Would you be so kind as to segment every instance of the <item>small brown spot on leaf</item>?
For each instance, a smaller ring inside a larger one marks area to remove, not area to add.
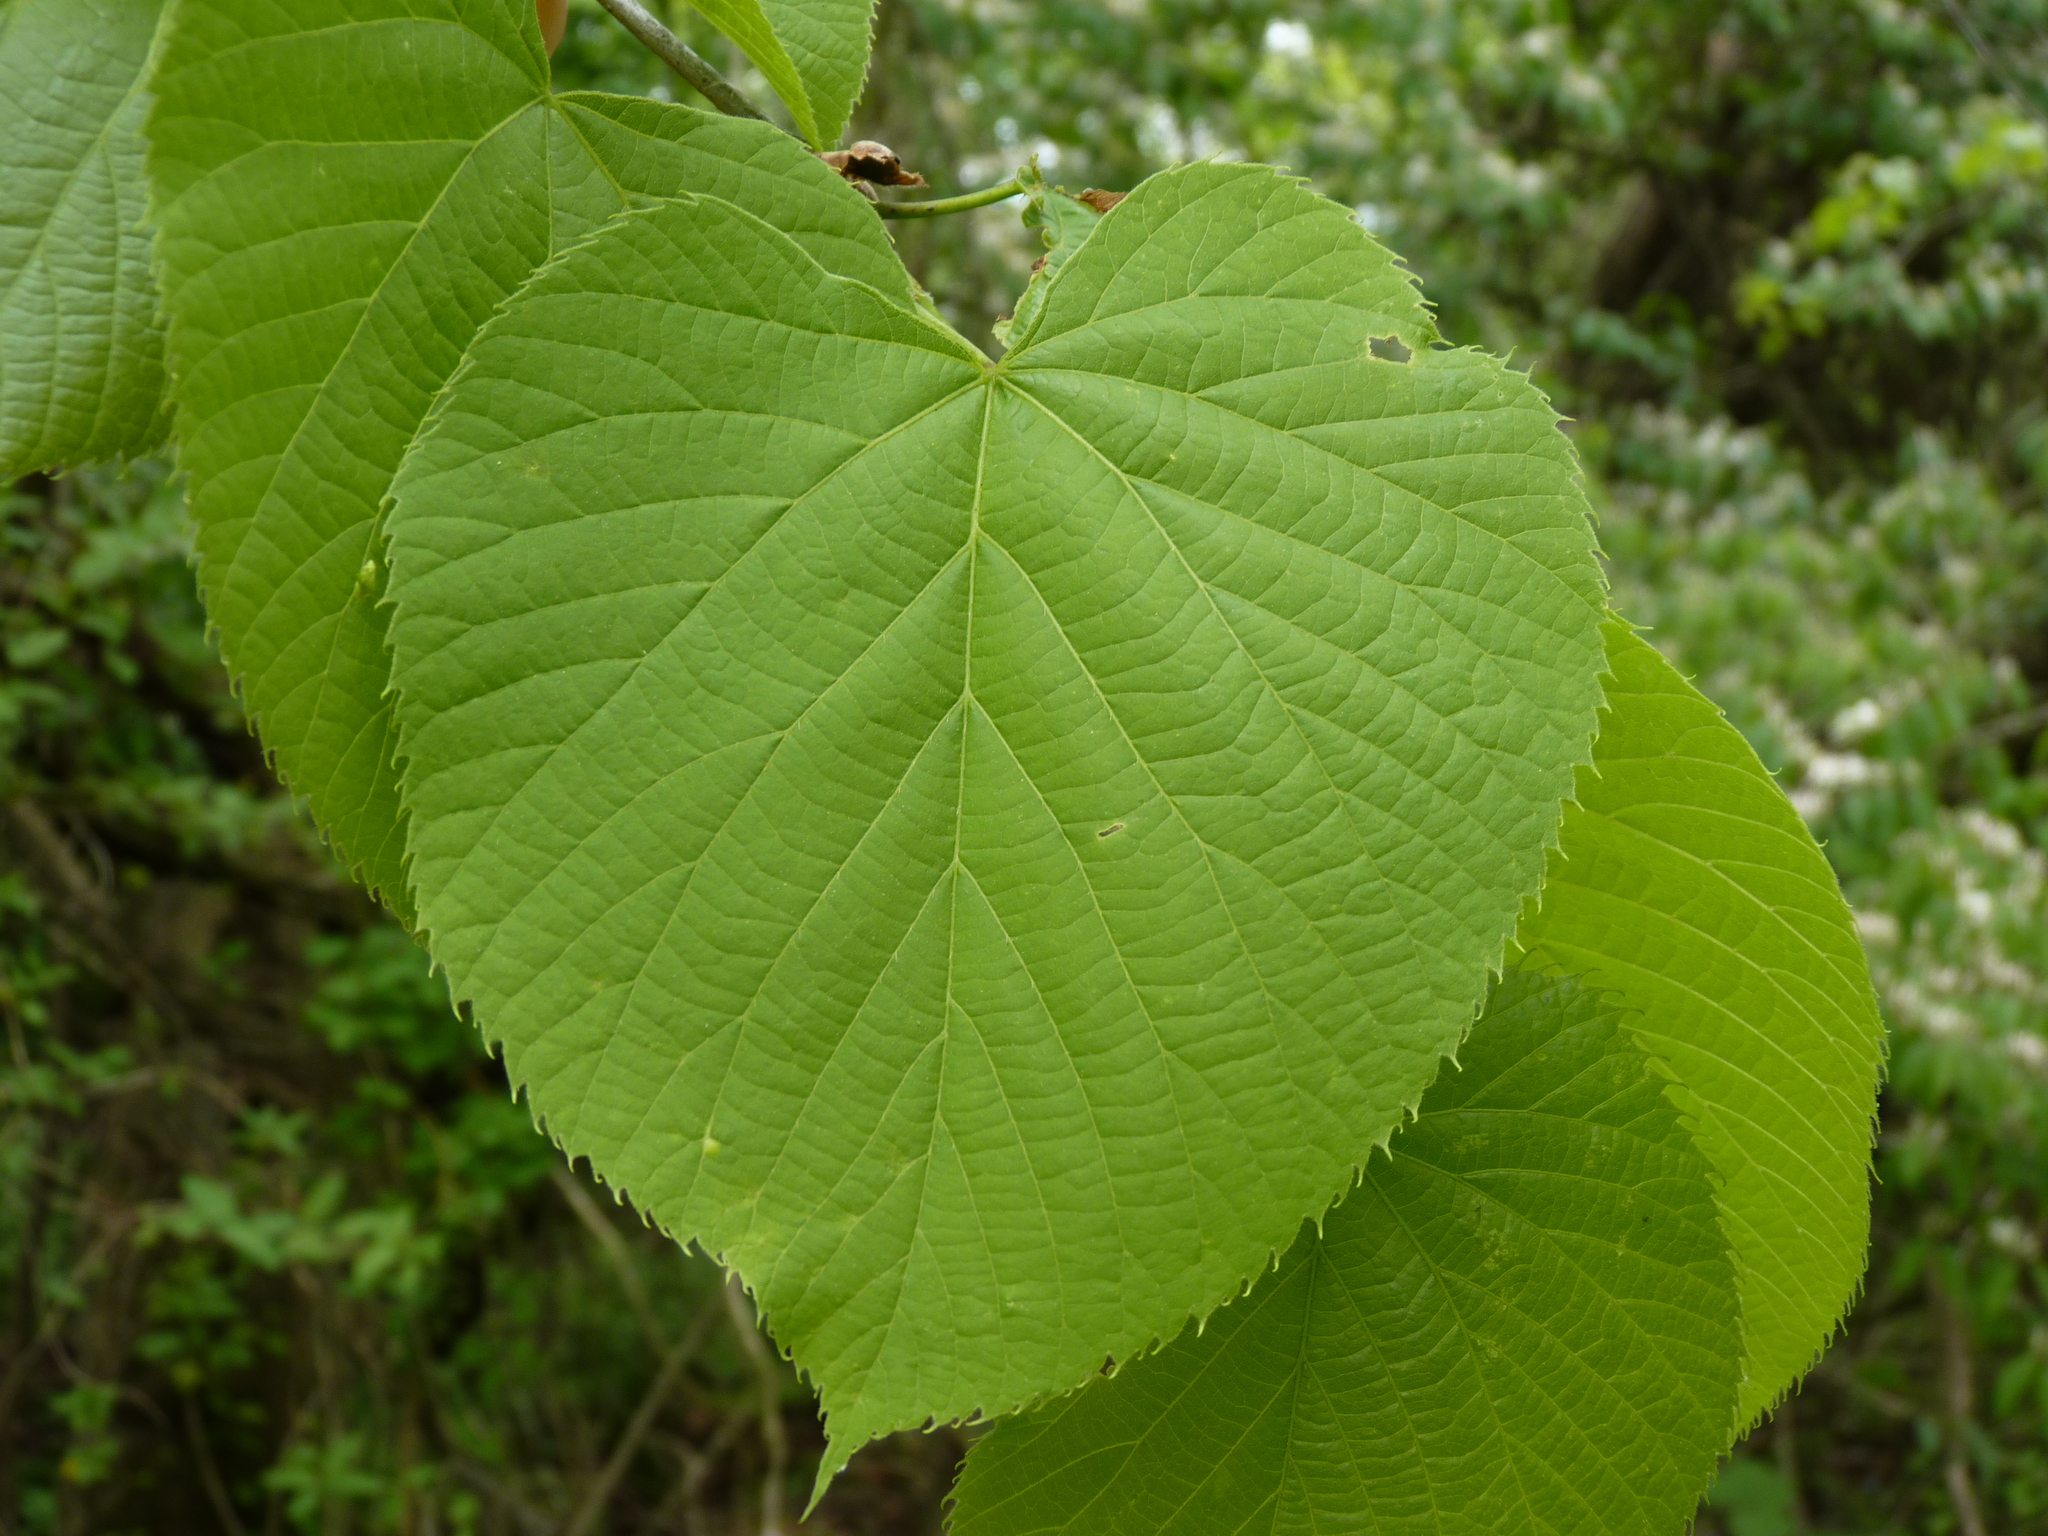
[[[850,182],[894,186],[926,187],[928,183],[921,175],[906,171],[896,153],[887,146],[875,141],[862,140],[843,150],[820,153],[819,158]]]
[[[1099,839],[1106,839],[1124,830],[1126,824],[1118,822],[1100,830],[1097,835]]]
[[[1082,191],[1078,196],[1078,200],[1100,214],[1106,214],[1126,197],[1128,193],[1089,188]]]

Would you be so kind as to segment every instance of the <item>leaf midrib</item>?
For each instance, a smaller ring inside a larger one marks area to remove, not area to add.
[[[472,838],[472,853],[458,858],[440,883],[444,892],[460,878],[472,854],[479,849],[502,816],[531,788],[534,780],[553,762],[558,753],[602,715],[637,675],[647,656],[666,645],[702,606],[796,509],[885,441],[905,431],[954,402],[981,381],[968,380],[881,435],[867,441],[798,494],[763,526],[756,538],[719,573],[662,639],[650,645],[645,655],[629,666],[606,698],[598,702],[579,724],[561,737],[512,793],[508,794],[485,828]],[[849,671],[887,634],[903,613],[914,607],[953,564],[961,551],[956,551],[939,565],[930,581],[907,601],[897,615],[879,632],[845,670]],[[786,736],[804,721],[816,703],[816,698],[786,726],[764,734]],[[410,666],[419,667],[441,652],[439,647],[411,659]],[[524,906],[524,902],[506,913],[499,926],[509,926]],[[588,834],[593,837],[625,809],[621,806]],[[488,948],[466,967],[472,973],[489,956]],[[408,733],[423,728],[417,719],[403,724]],[[445,575],[458,561],[438,569],[436,575]],[[635,803],[654,787],[649,786],[627,804]],[[398,602],[395,617],[403,616],[404,602]],[[538,886],[525,900],[537,899],[540,893]],[[671,774],[690,765],[678,764]],[[820,689],[819,698],[828,690]]]
[[[1356,795],[1345,791],[1337,782],[1327,763],[1301,726],[1294,707],[1277,689],[1218,605],[1209,584],[1195,571],[1178,543],[1159,523],[1155,512],[1132,482],[1132,478],[1099,447],[1043,402],[1012,383],[1009,387],[1075,440],[1116,476],[1130,499],[1143,509],[1153,528],[1173,554],[1188,580],[1197,587],[1217,620],[1230,635],[1237,651],[1252,668],[1268,698],[1283,712],[1291,731],[1333,795],[1345,808],[1345,814],[1359,848],[1372,868],[1373,875],[1382,887],[1402,890],[1425,897],[1434,894],[1388,881],[1364,828],[1356,820]],[[1144,758],[1104,696],[1096,679],[1069,641],[1069,649],[1081,671],[1089,677],[1106,711],[1116,719],[1133,756],[1144,763],[1163,799],[1172,804],[1187,830],[1206,850],[1207,842],[1199,837],[1179,809],[1178,804],[1157,777],[1149,760]],[[1431,969],[1424,963],[1423,947],[1404,909],[1397,909],[1409,947],[1409,958],[1418,971],[1427,975]],[[1399,680],[1380,672],[1388,682],[1408,695],[1416,706],[1469,742],[1461,729],[1434,711]],[[1343,967],[1361,1006],[1369,1016],[1376,1017],[1378,1013],[1368,998],[1362,981],[1349,965]],[[1039,599],[1054,627],[1066,639],[1065,631],[1054,616],[1049,603],[1040,592]],[[1013,555],[1012,560],[1037,592],[1037,585]],[[1211,869],[1212,883],[1216,884],[1219,903],[1228,905]],[[1392,758],[1372,743],[1363,743],[1381,757]],[[1328,941],[1311,921],[1311,926],[1328,948]],[[1229,518],[1236,515],[1223,508],[1215,508]],[[1412,765],[1400,764],[1413,777]]]

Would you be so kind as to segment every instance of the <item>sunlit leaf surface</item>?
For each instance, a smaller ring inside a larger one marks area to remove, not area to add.
[[[1207,165],[1154,177],[1094,228],[999,366],[727,201],[700,196],[626,216],[548,266],[485,330],[396,489],[392,594],[413,877],[433,950],[555,1135],[666,1226],[734,1264],[824,1394],[838,1455],[888,1428],[1007,1409],[1147,1347],[1229,1296],[1346,1186],[1463,1033],[1537,874],[1599,702],[1601,588],[1570,451],[1528,381],[1477,352],[1436,350],[1414,286],[1344,211],[1265,168]],[[1383,336],[1404,338],[1410,363],[1374,357]]]

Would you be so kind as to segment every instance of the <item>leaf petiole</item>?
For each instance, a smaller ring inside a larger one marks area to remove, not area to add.
[[[766,115],[716,69],[672,32],[637,0],[598,0],[623,27],[719,110],[728,115],[767,120]]]
[[[1020,181],[1014,178],[1008,182],[976,192],[948,198],[909,203],[876,202],[876,210],[884,219],[899,219],[932,217],[966,211],[999,202],[1021,193],[1024,189]]]

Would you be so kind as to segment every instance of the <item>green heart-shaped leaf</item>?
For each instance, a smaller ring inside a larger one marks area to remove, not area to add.
[[[702,196],[626,215],[554,262],[483,331],[394,493],[391,592],[413,875],[432,949],[556,1137],[667,1227],[737,1267],[825,1397],[837,1457],[884,1429],[1011,1408],[1146,1348],[1232,1293],[1345,1187],[1462,1035],[1536,876],[1599,703],[1601,586],[1571,452],[1527,379],[1474,352],[1437,350],[1413,285],[1343,210],[1263,167],[1202,165],[1154,177],[1094,228],[1000,366],[727,202]],[[1406,364],[1371,355],[1388,334],[1415,350]]]

